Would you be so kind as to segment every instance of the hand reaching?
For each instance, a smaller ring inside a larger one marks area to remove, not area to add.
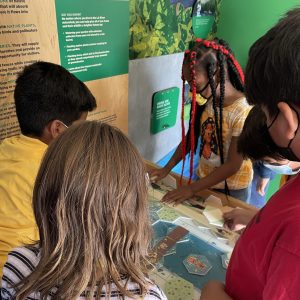
[[[165,167],[157,169],[149,169],[148,172],[149,176],[151,181],[156,182],[164,178],[169,174],[171,170],[169,168]]]
[[[179,204],[192,197],[193,197],[194,194],[190,185],[186,185],[188,186],[183,186],[179,188],[169,192],[162,198],[162,202],[175,205]]]
[[[232,210],[223,214],[223,217],[225,221],[224,226],[234,231],[238,231],[246,227],[247,225],[256,214],[258,210],[253,210],[240,208],[236,208]]]

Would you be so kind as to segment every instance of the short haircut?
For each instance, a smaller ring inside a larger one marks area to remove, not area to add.
[[[250,104],[264,105],[273,117],[277,111],[277,102],[284,101],[289,104],[300,106],[300,13],[300,7],[290,11],[272,28],[263,36],[256,41],[250,49],[248,63],[246,68],[245,81],[245,87],[247,99]]]
[[[39,61],[28,66],[26,66],[17,79],[14,95],[17,116],[21,130],[24,135],[33,135],[39,137],[41,136],[46,125],[50,122],[56,119],[63,121],[66,125],[70,125],[74,121],[78,120],[83,112],[92,111],[96,106],[96,100],[85,84],[78,79],[63,67],[52,63]]]
[[[254,161],[259,160],[263,160],[267,157],[272,158],[276,160],[281,160],[286,159],[277,153],[276,146],[274,146],[274,143],[268,143],[267,140],[268,138],[266,122],[266,116],[259,106],[254,106],[249,113],[245,121],[243,129],[239,137],[237,147],[238,152],[244,156],[245,158],[249,158]]]

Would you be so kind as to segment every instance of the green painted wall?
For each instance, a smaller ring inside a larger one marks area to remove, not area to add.
[[[288,10],[296,6],[300,6],[300,0],[227,0],[223,0],[221,6],[220,23],[219,21],[217,36],[223,38],[228,41],[235,53],[238,60],[243,67],[245,67],[247,60],[249,48],[255,40],[264,34],[271,26],[275,24],[280,17]]]

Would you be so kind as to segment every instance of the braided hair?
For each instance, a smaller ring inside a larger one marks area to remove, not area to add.
[[[183,109],[181,114],[182,134],[182,158],[183,162],[181,178],[183,173],[187,151],[190,153],[190,174],[188,183],[191,183],[194,156],[197,146],[197,141],[200,130],[200,120],[204,107],[197,106],[196,101],[196,69],[202,67],[207,73],[208,80],[212,95],[212,102],[214,113],[216,130],[216,134],[221,161],[224,165],[223,135],[223,108],[225,93],[225,85],[226,69],[230,81],[233,87],[240,92],[244,92],[244,75],[242,69],[237,61],[234,57],[233,52],[225,41],[217,38],[211,40],[196,39],[194,44],[185,53],[183,62],[183,66],[189,62],[189,66],[191,79],[192,101],[190,122],[187,137],[188,141],[186,141],[184,124]],[[218,100],[216,92],[217,86],[214,77],[218,68],[220,71],[220,96]],[[183,88],[186,81],[182,70],[182,74]],[[200,149],[200,157],[203,150],[203,143]],[[184,104],[184,93],[182,96],[182,107]]]

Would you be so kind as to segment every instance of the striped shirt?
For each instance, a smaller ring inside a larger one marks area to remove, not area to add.
[[[16,292],[16,290],[12,287],[26,277],[30,275],[37,265],[39,261],[39,249],[35,249],[24,247],[16,248],[8,254],[8,259],[3,269],[3,273],[1,289],[1,295],[0,299],[5,300],[13,299]],[[120,283],[123,287],[127,284],[127,290],[133,294],[139,296],[137,299],[153,300],[166,300],[167,298],[160,288],[149,280],[150,287],[146,295],[142,297],[140,288],[137,284],[131,281],[127,282],[128,278],[124,276],[120,278]],[[110,299],[118,299],[123,297],[121,293],[113,282],[111,285],[111,292]],[[36,300],[40,299],[39,292],[29,294],[26,299],[31,300]],[[86,299],[85,295],[88,295],[89,289],[87,288],[77,299],[81,300]],[[55,293],[57,288],[54,287],[46,298],[50,300]],[[101,293],[101,299],[105,299],[106,295],[105,288],[104,286]],[[125,297],[125,299],[130,299],[132,298]]]

